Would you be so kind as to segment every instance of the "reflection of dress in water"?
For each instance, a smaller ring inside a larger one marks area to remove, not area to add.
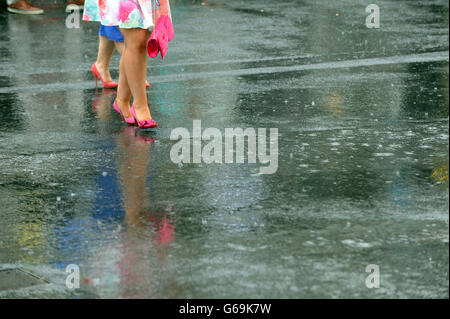
[[[92,216],[99,220],[110,223],[114,222],[114,224],[124,220],[124,211],[122,207],[122,193],[117,172],[115,169],[105,168],[97,180],[97,189],[101,190],[97,192],[95,207],[95,212]]]
[[[97,179],[95,211],[92,217],[96,220],[97,230],[101,236],[99,239],[100,246],[95,248],[94,253],[90,256],[94,263],[88,266],[92,269],[89,275],[91,284],[99,285],[100,291],[104,289],[111,293],[113,291],[118,289],[117,285],[120,281],[120,277],[116,270],[117,265],[120,261],[120,238],[122,225],[125,217],[125,213],[122,207],[122,194],[118,175],[116,169],[108,168],[103,168]]]
[[[124,219],[124,212],[121,206],[121,193],[118,181],[118,176],[115,170],[107,168],[103,168],[101,173],[98,174],[96,185],[96,189],[100,190],[95,193],[95,211],[92,216],[74,217],[70,219],[63,225],[54,227],[52,231],[55,239],[52,244],[56,251],[54,255],[56,258],[52,263],[52,265],[63,270],[69,264],[81,265],[89,258],[90,248],[98,242],[98,238],[94,237],[105,232],[105,229],[117,227]]]

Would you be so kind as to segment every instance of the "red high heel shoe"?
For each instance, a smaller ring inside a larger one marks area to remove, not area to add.
[[[118,83],[113,81],[103,81],[102,77],[101,77],[95,64],[96,63],[94,63],[91,68],[91,70],[94,76],[96,84],[96,88],[97,86],[97,77],[101,81],[104,88],[116,88],[118,85]]]
[[[132,114],[134,118],[138,124],[139,128],[144,129],[153,128],[158,126],[158,123],[154,120],[153,119],[140,121],[138,120],[135,111],[133,104],[130,109]]]

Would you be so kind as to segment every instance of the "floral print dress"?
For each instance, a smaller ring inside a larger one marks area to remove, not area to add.
[[[83,20],[88,21],[96,21],[106,26],[117,26],[120,28],[137,28],[150,29],[155,25],[157,18],[160,14],[168,14],[170,17],[170,9],[168,0],[85,0]]]

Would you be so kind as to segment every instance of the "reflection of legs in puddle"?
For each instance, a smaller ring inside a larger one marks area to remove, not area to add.
[[[126,213],[125,219],[127,224],[138,226],[148,225],[148,220],[155,226],[156,234],[153,238],[159,243],[170,243],[173,239],[174,228],[171,224],[165,213],[162,214],[148,211],[147,200],[149,195],[146,187],[147,173],[147,167],[149,160],[150,150],[154,140],[152,137],[143,135],[137,133],[134,127],[125,127],[124,132],[118,139],[117,144],[121,148],[120,153],[119,175],[122,183],[124,198],[124,206]]]
[[[113,90],[107,89],[103,89],[101,93],[102,94],[96,94],[93,100],[92,105],[92,110],[97,114],[99,118],[103,120],[107,119],[111,117],[110,107],[112,99],[112,98],[115,93]]]
[[[135,127],[125,127],[123,133],[118,136],[117,141],[119,156],[118,172],[121,182],[123,198],[123,204],[125,211],[126,233],[123,237],[123,251],[121,260],[118,266],[120,274],[120,289],[122,297],[142,298],[155,297],[161,297],[161,285],[165,287],[167,283],[162,281],[161,276],[168,277],[164,266],[167,262],[167,250],[159,244],[172,242],[173,238],[173,226],[169,225],[165,215],[151,213],[148,206],[149,194],[147,187],[147,181],[149,158],[154,139],[150,137],[137,134]],[[148,229],[149,221],[156,226],[155,235],[150,239],[147,235],[152,232]]]
[[[135,127],[124,127],[124,133],[119,135],[117,142],[118,147],[120,150],[120,161],[118,167],[120,177],[123,190],[124,199],[124,206],[126,214],[125,217],[127,224],[136,225],[140,224],[139,214],[144,213],[147,207],[148,192],[146,186],[147,172],[147,168],[149,161],[150,149],[153,139],[147,141],[140,135],[135,133]]]
[[[142,239],[139,235],[139,230],[143,224],[142,216],[147,208],[148,192],[146,188],[147,168],[149,161],[150,145],[140,140],[136,134],[134,127],[125,127],[123,133],[118,136],[117,140],[117,144],[119,151],[119,158],[118,171],[121,182],[123,198],[123,204],[125,212],[126,234],[124,237],[122,257],[118,266],[120,274],[120,291],[121,297],[130,298],[146,298],[152,290],[150,279],[152,275],[152,270],[149,264],[149,255],[148,253],[151,249],[151,242]]]

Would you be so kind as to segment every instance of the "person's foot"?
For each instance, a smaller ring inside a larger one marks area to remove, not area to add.
[[[40,8],[34,6],[29,3],[28,0],[19,0],[15,2],[9,5],[8,4],[7,11],[8,11],[12,13],[21,14],[29,14],[27,15],[36,14],[43,14],[44,10]]]
[[[109,82],[113,81],[113,80],[110,73],[109,68],[108,68],[97,62],[95,62],[95,65],[101,77],[104,82]]]
[[[134,107],[137,118],[140,121],[148,120],[152,119],[152,117],[150,113],[150,111],[147,105],[141,106],[134,104]]]
[[[137,115],[137,112],[133,104],[131,107],[131,112],[136,122],[140,129],[144,129],[144,130],[157,127],[158,123],[151,117],[150,112],[148,108],[149,107],[145,105],[139,109],[140,114],[141,112],[141,116]]]
[[[130,102],[125,102],[117,98],[116,99],[117,107],[119,108],[122,113],[124,117],[129,118],[133,118],[133,116],[130,109]]]
[[[85,0],[67,0],[67,7],[71,5],[75,5],[78,6],[78,9],[83,9],[84,7]]]

